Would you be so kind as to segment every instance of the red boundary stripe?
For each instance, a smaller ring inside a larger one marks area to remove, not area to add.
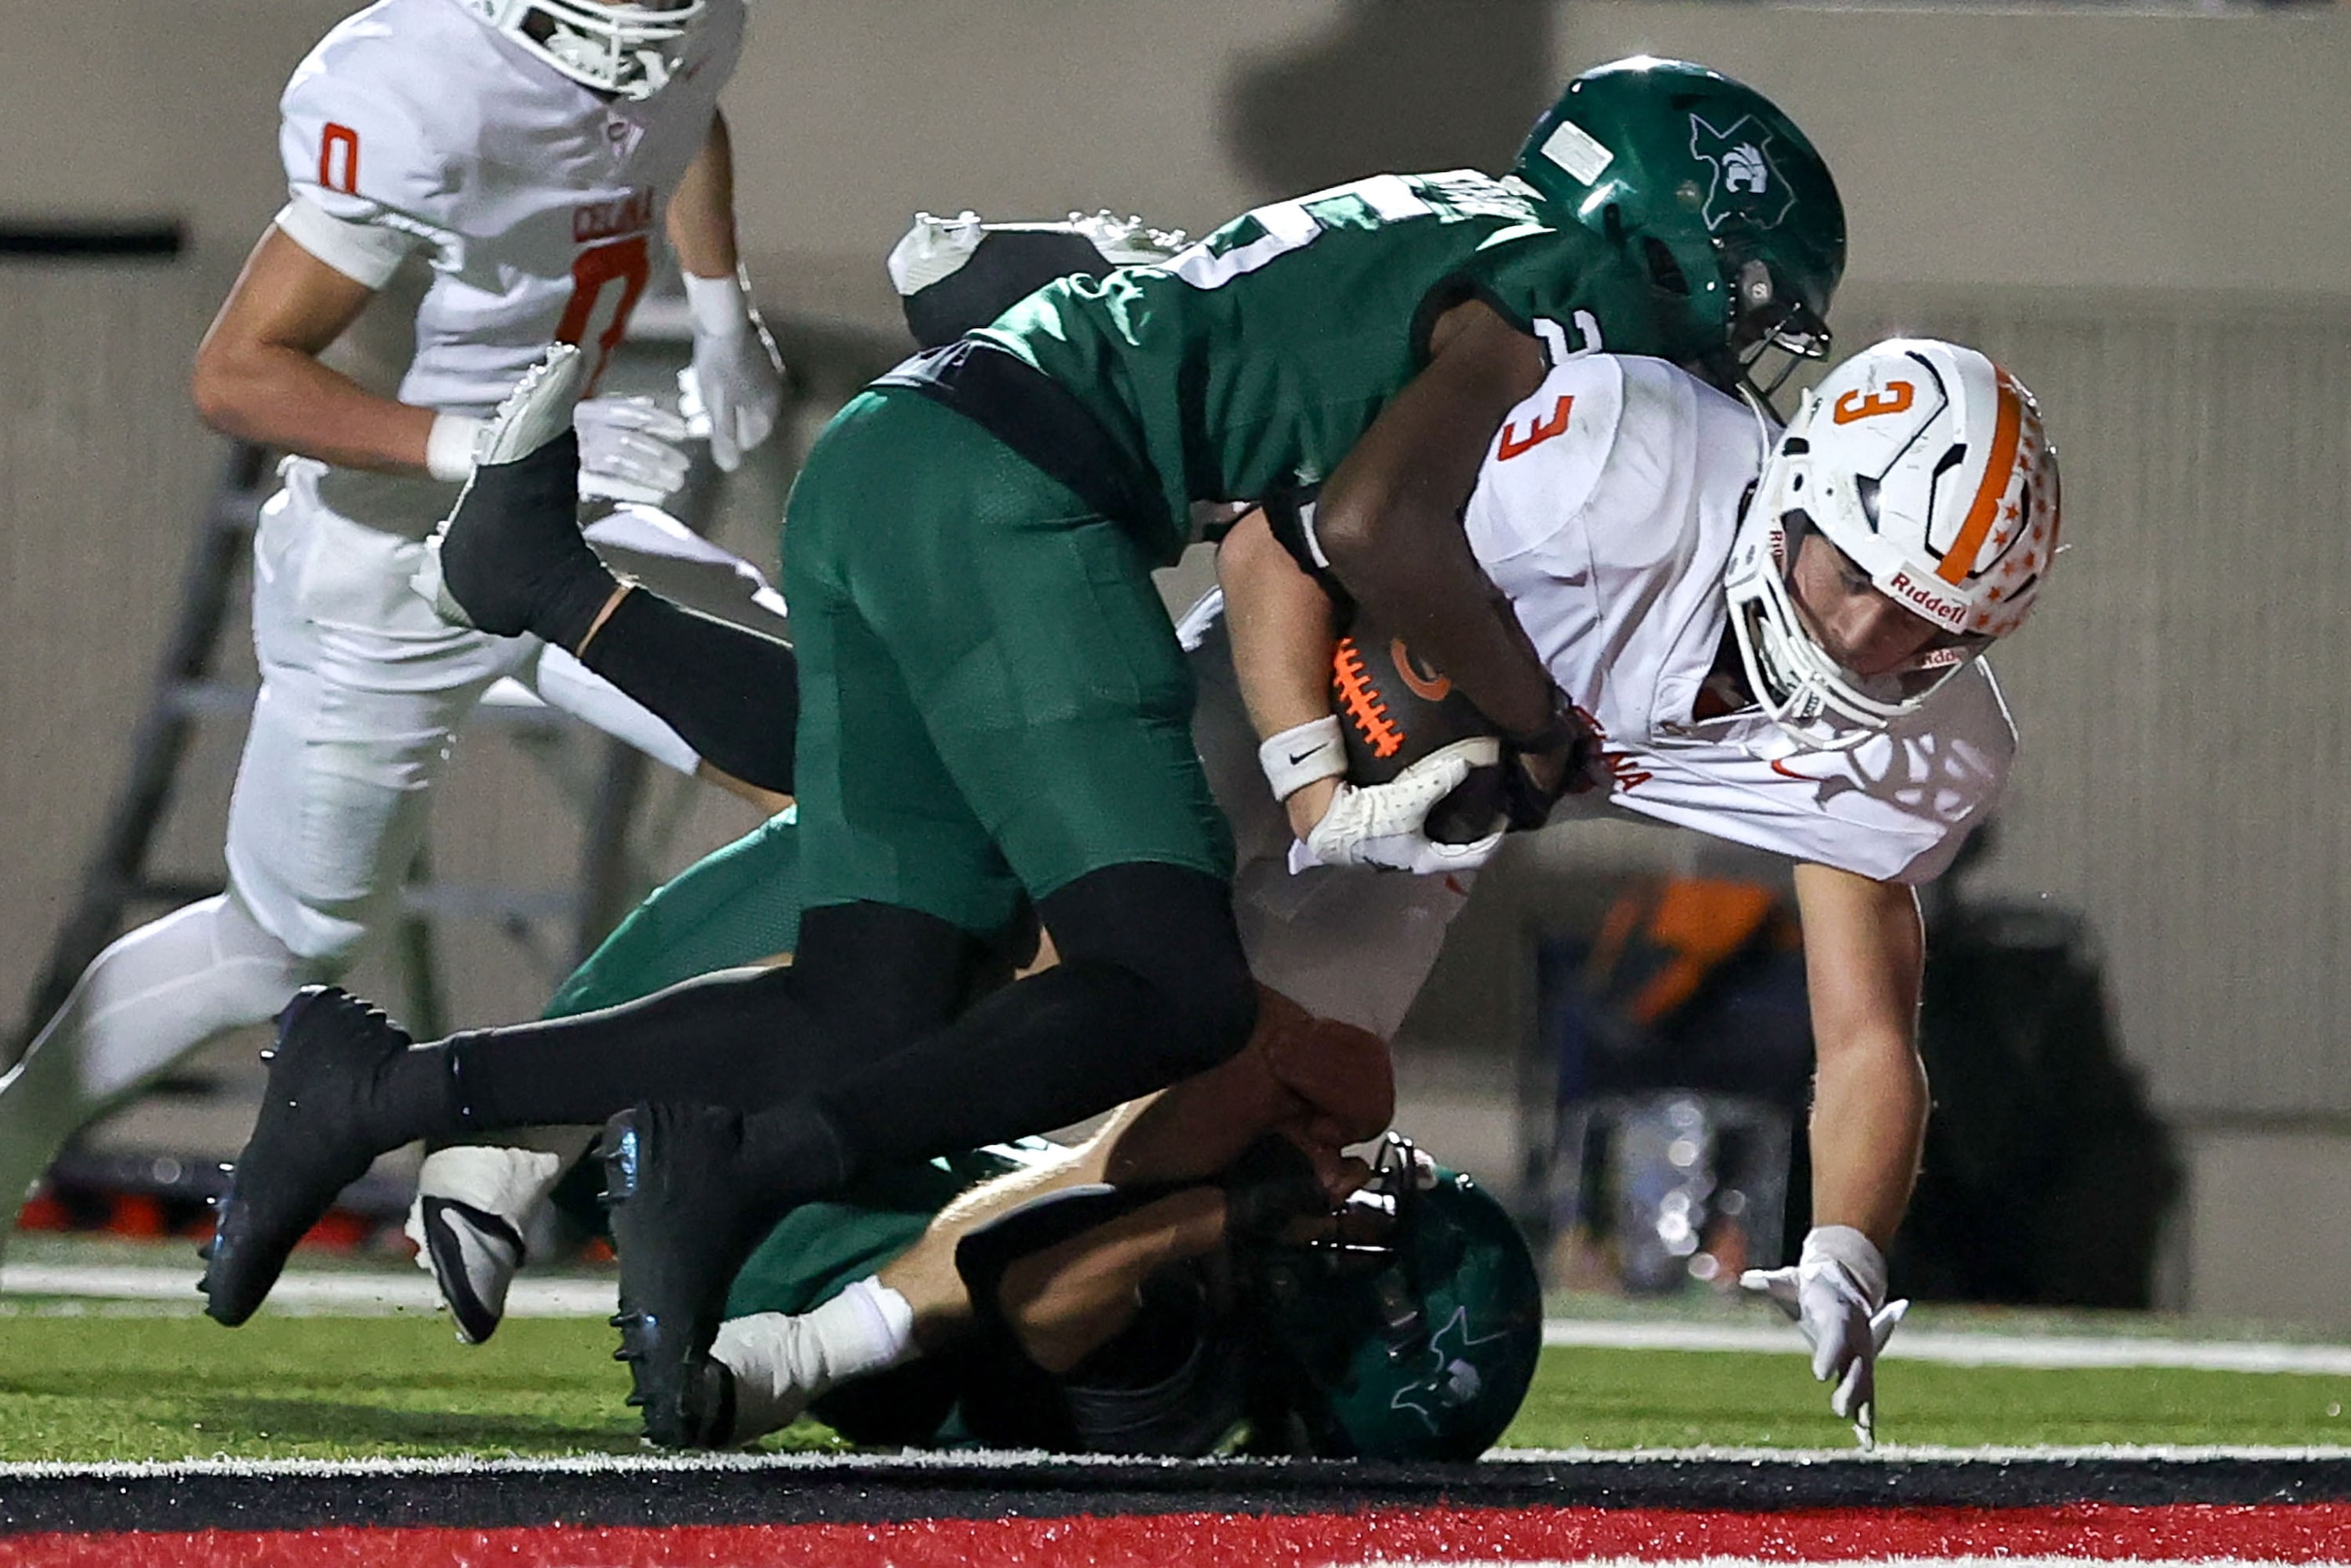
[[[2351,1556],[2351,1504],[2141,1507],[2085,1504],[2040,1510],[1824,1510],[1766,1513],[1587,1509],[1374,1511],[1356,1514],[1204,1514],[916,1521],[887,1524],[596,1529],[412,1530],[340,1528],[295,1532],[55,1534],[0,1538],[0,1563],[32,1568],[334,1568],[395,1563],[405,1568],[466,1568],[492,1563],[523,1568],[682,1568],[687,1564],[756,1563],[764,1568],[1162,1568],[1168,1563],[1259,1568],[1403,1559],[1521,1562],[1611,1556],[1668,1560],[1726,1554],[1786,1562],[1880,1560],[1892,1556],[2041,1555],[2095,1560],[2211,1559],[2305,1563]]]

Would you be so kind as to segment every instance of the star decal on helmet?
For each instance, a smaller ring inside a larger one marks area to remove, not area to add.
[[[1778,226],[1794,204],[1795,193],[1771,157],[1774,134],[1751,115],[1743,115],[1727,129],[1719,131],[1695,111],[1690,116],[1692,155],[1709,165],[1710,182],[1701,217],[1710,231],[1736,214],[1766,229]]]
[[[1435,1433],[1439,1430],[1437,1410],[1468,1405],[1479,1397],[1483,1382],[1466,1353],[1469,1348],[1507,1337],[1507,1329],[1481,1336],[1470,1335],[1467,1321],[1468,1307],[1458,1305],[1447,1322],[1431,1336],[1427,1352],[1433,1362],[1427,1375],[1397,1390],[1389,1403],[1392,1409],[1412,1411]]]

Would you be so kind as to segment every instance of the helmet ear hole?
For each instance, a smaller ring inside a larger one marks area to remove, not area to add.
[[[1654,236],[1643,235],[1641,241],[1642,253],[1653,285],[1662,292],[1687,298],[1692,293],[1688,279],[1671,252],[1663,242]]]
[[[1855,482],[1856,494],[1873,532],[1880,527],[1880,481],[1866,476],[1856,476]]]

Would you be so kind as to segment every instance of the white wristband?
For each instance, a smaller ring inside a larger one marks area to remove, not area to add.
[[[746,277],[739,269],[733,275],[708,278],[687,273],[682,275],[690,317],[697,337],[735,337],[746,331],[754,319]]]
[[[1873,1312],[1885,1303],[1888,1281],[1886,1263],[1877,1248],[1865,1234],[1851,1227],[1832,1225],[1813,1228],[1807,1233],[1800,1258],[1800,1266],[1831,1261],[1842,1267],[1862,1291]]]
[[[460,484],[473,476],[479,442],[488,424],[485,419],[444,413],[436,414],[428,435],[424,465],[434,479]]]
[[[1281,732],[1262,742],[1259,749],[1259,763],[1277,800],[1284,800],[1310,783],[1345,774],[1347,764],[1340,721],[1335,715],[1327,715]]]

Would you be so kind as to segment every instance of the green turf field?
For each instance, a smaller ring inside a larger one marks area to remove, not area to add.
[[[2046,1370],[1905,1363],[1896,1356],[1880,1365],[1877,1430],[1880,1442],[1937,1446],[2125,1445],[2336,1445],[2351,1442],[2351,1423],[2341,1413],[2351,1399],[2351,1378],[2135,1368]],[[1828,1448],[1851,1447],[1850,1428],[1828,1412],[1825,1387],[1812,1382],[1804,1357],[1705,1353],[1548,1349],[1535,1388],[1504,1442],[1515,1447],[1675,1448],[1699,1446]]]
[[[635,1450],[634,1415],[622,1406],[626,1375],[610,1358],[612,1333],[595,1320],[514,1320],[486,1347],[460,1347],[443,1321],[419,1314],[357,1318],[269,1316],[231,1332],[199,1317],[93,1307],[81,1314],[0,1316],[0,1461],[90,1461],[200,1457],[535,1456]],[[2350,1441],[2351,1378],[2158,1370],[2031,1371],[1891,1362],[1881,1368],[1881,1437],[1902,1444],[2337,1444]],[[1508,1444],[1523,1447],[1844,1446],[1851,1441],[1797,1354],[1553,1349]],[[823,1445],[827,1435],[807,1425],[784,1438],[785,1446]]]

